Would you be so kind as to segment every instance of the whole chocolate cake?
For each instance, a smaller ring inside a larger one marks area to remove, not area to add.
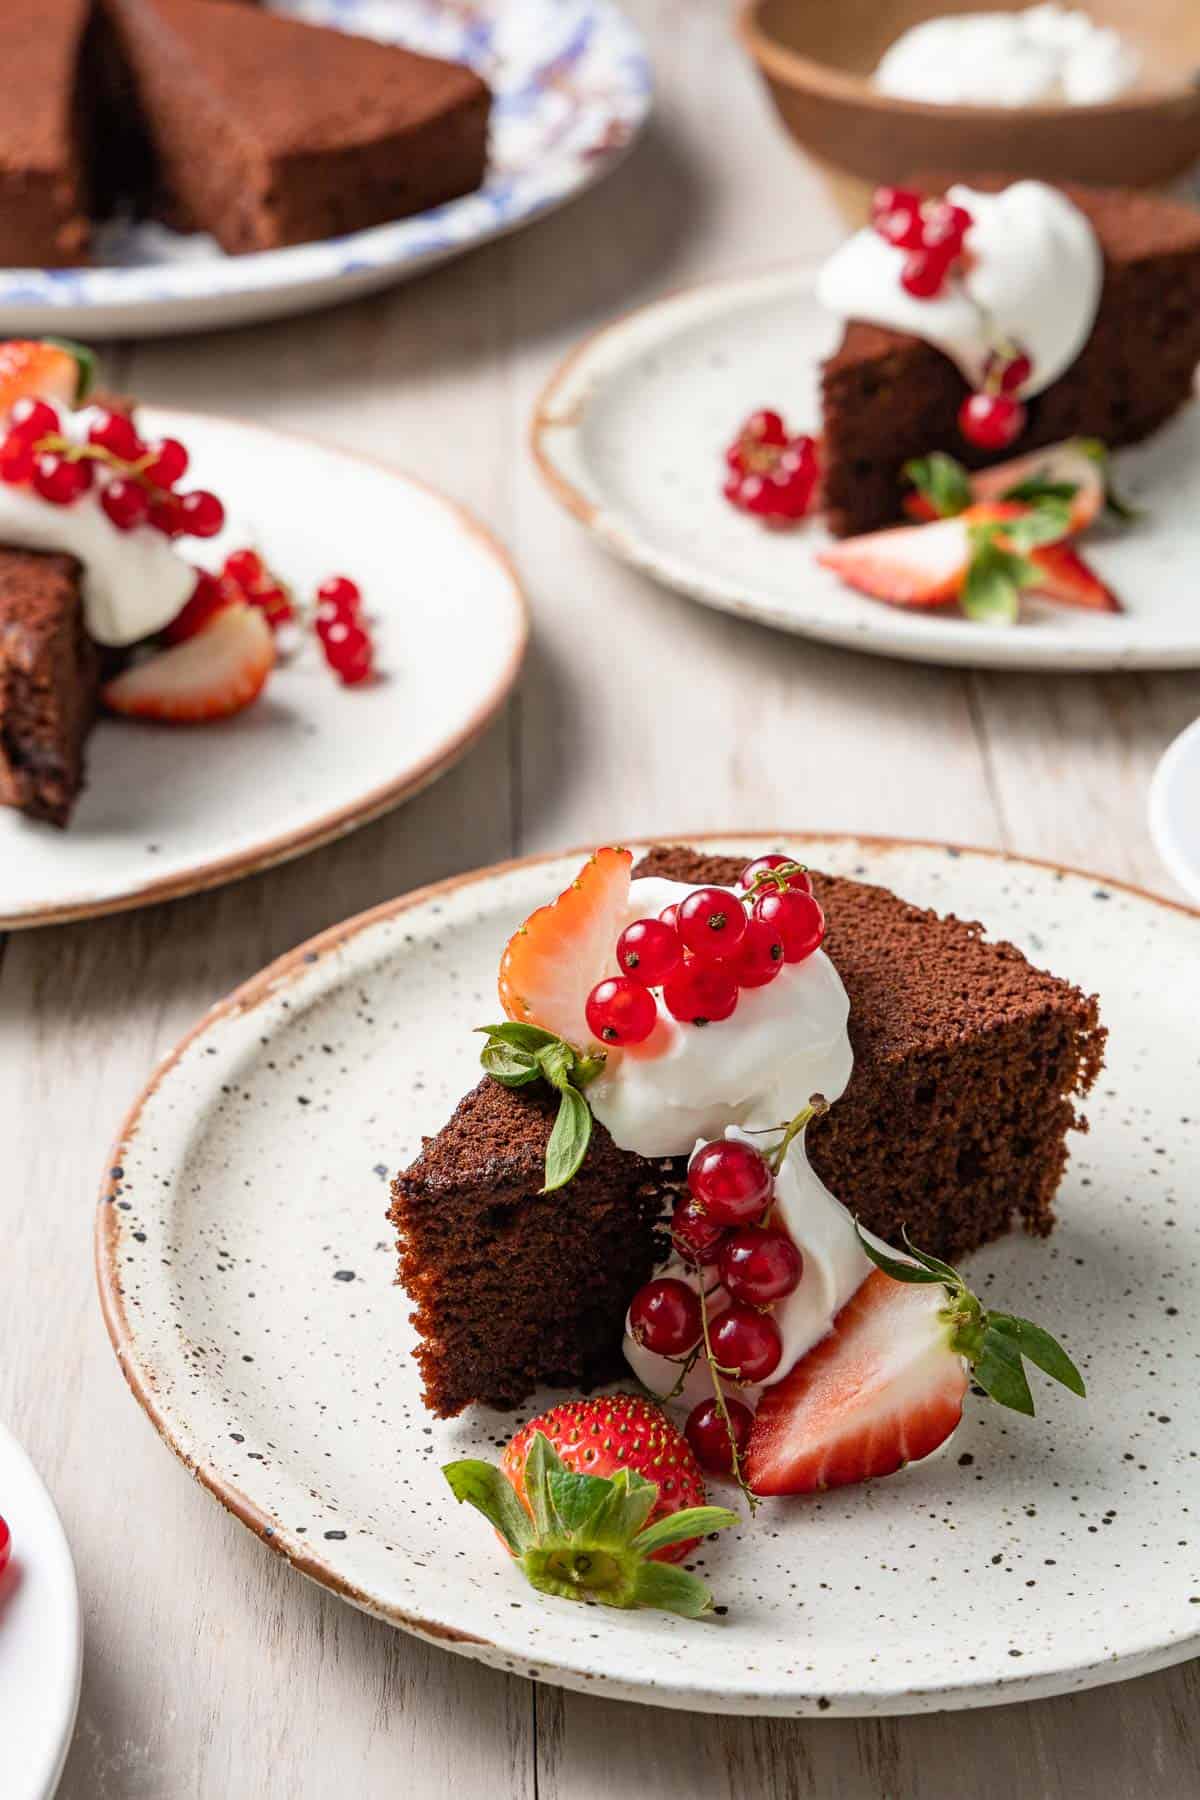
[[[849,996],[854,1071],[844,1095],[807,1133],[811,1163],[834,1195],[882,1237],[896,1239],[903,1226],[924,1249],[953,1260],[1021,1223],[1036,1234],[1051,1230],[1053,1199],[1067,1161],[1067,1132],[1085,1128],[1076,1108],[1100,1069],[1105,1035],[1094,997],[1032,966],[1014,945],[987,940],[980,926],[915,907],[876,885],[813,873],[813,886],[829,925],[825,944]],[[569,1185],[550,1196],[539,1193],[554,1107],[542,1084],[510,1089],[486,1078],[393,1184],[390,1217],[400,1236],[400,1280],[413,1300],[427,1405],[445,1417],[473,1402],[514,1407],[540,1382],[581,1387],[619,1372],[625,1306],[658,1257],[657,1225],[667,1197],[684,1183],[685,1159],[649,1160],[618,1148],[598,1122],[584,1164]],[[743,861],[678,847],[659,847],[634,872],[693,884],[735,884]]]

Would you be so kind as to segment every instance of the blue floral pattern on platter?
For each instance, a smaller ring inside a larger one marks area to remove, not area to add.
[[[472,65],[489,81],[494,94],[488,176],[480,191],[410,218],[340,238],[274,251],[229,258],[206,236],[182,236],[157,225],[112,226],[99,233],[96,267],[0,270],[0,330],[36,329],[34,315],[43,308],[45,329],[63,329],[67,315],[118,309],[135,331],[138,308],[160,312],[174,303],[229,301],[235,315],[241,300],[276,290],[283,296],[303,289],[321,290],[343,282],[357,288],[399,279],[534,219],[594,181],[627,148],[646,116],[652,100],[652,76],[641,38],[610,0],[273,0],[274,10],[311,22],[327,24]]]

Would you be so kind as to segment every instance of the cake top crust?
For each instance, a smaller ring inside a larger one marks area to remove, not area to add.
[[[83,39],[94,0],[4,0],[0,8],[0,69],[19,72],[19,91],[10,88],[8,103],[0,111],[0,171],[54,174],[69,160],[72,149],[77,68]]]
[[[1014,944],[985,937],[983,925],[912,905],[880,886],[813,871],[813,888],[827,918],[826,950],[842,977],[851,999],[850,1033],[855,1055],[880,1063],[956,1043],[987,1029],[1054,1012],[1065,1012],[1086,1028],[1093,1004],[1072,984],[1034,967]],[[661,845],[651,850],[634,869],[634,876],[653,875],[694,884],[734,885],[744,862],[739,858],[710,854],[684,846]]]

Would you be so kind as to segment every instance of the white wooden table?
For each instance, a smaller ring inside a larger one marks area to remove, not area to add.
[[[91,1212],[109,1138],[154,1061],[212,1000],[309,933],[413,885],[512,854],[636,835],[734,827],[844,828],[1004,846],[1171,891],[1145,832],[1145,783],[1166,740],[1200,711],[1200,675],[1052,678],[943,672],[810,646],[692,606],[607,560],[543,492],[523,447],[531,404],[551,366],[584,330],[672,285],[827,248],[839,227],[822,189],[778,134],[715,0],[636,0],[661,72],[661,105],[642,145],[607,184],[564,214],[388,297],[276,328],[118,352],[109,364],[115,384],[158,401],[241,413],[326,436],[416,471],[475,509],[512,545],[531,595],[537,630],[528,672],[507,714],[461,768],[400,813],[309,859],[218,893],[99,923],[15,935],[0,944],[0,1217],[0,1409],[32,1451],[58,1497],[79,1565],[88,1628],[82,1710],[62,1792],[67,1800],[318,1800],[336,1793],[436,1800],[455,1792],[547,1800],[763,1794],[818,1800],[1185,1796],[1200,1792],[1200,1684],[1195,1666],[1061,1700],[914,1720],[785,1722],[702,1718],[590,1699],[495,1674],[370,1621],[294,1575],[190,1483],[126,1393],[99,1319],[91,1271]]]

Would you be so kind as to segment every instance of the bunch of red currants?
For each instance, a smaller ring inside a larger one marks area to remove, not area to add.
[[[655,918],[636,919],[620,936],[615,955],[623,974],[605,979],[592,989],[585,1004],[588,1027],[600,1043],[617,1048],[640,1044],[650,1037],[660,1017],[653,989],[661,989],[661,1002],[673,1019],[698,1027],[729,1018],[736,1009],[742,989],[763,987],[776,979],[785,964],[803,962],[820,947],[826,924],[806,870],[783,855],[770,855],[748,864],[739,878],[740,891],[710,886],[696,889]]]
[[[769,1309],[797,1289],[803,1274],[803,1256],[788,1234],[768,1220],[776,1182],[769,1162],[756,1148],[740,1139],[716,1139],[699,1147],[688,1164],[688,1191],[676,1203],[671,1230],[675,1253],[698,1272],[702,1285],[713,1278],[723,1296],[706,1332],[704,1308],[709,1300],[684,1280],[666,1275],[649,1281],[634,1297],[629,1310],[629,1328],[634,1340],[650,1352],[670,1358],[689,1358],[703,1342],[716,1385],[720,1377],[746,1387],[763,1382],[777,1370],[782,1353],[782,1337]],[[753,1416],[739,1400],[713,1397],[692,1408],[684,1432],[702,1466],[713,1473],[728,1473],[744,1447]]]

